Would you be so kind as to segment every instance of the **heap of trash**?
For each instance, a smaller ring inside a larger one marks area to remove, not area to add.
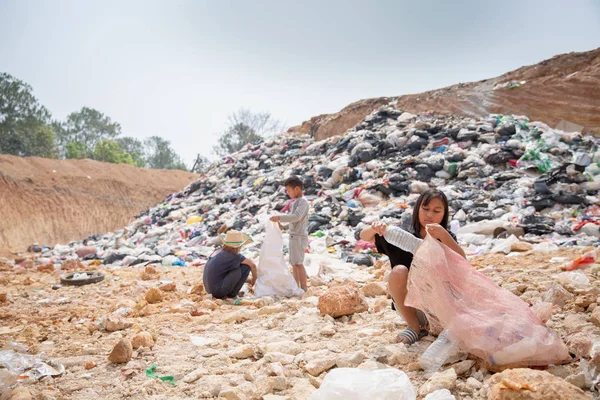
[[[372,247],[358,241],[358,234],[365,225],[377,219],[409,226],[411,210],[420,192],[432,187],[443,190],[449,199],[452,229],[469,255],[493,252],[509,253],[515,249],[553,249],[570,246],[597,246],[600,241],[600,140],[590,135],[555,130],[540,122],[530,122],[526,117],[494,115],[481,119],[439,116],[427,113],[414,115],[386,106],[373,113],[344,135],[316,142],[308,135],[297,136],[286,134],[251,145],[212,164],[202,177],[180,192],[172,194],[162,203],[142,213],[125,229],[113,233],[91,236],[84,241],[50,248],[32,245],[29,250],[42,252],[42,263],[52,261],[56,264],[68,259],[101,260],[105,264],[126,266],[154,263],[170,266],[203,265],[218,243],[217,234],[227,229],[241,230],[255,237],[255,244],[246,250],[251,257],[258,254],[265,225],[263,216],[281,210],[288,199],[281,182],[291,174],[303,178],[305,195],[311,204],[309,233],[311,238],[309,259],[323,257],[367,265],[372,263]]]

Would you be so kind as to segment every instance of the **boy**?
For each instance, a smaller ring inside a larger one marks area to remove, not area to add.
[[[284,183],[285,188],[289,197],[294,199],[288,215],[278,215],[270,218],[271,221],[289,223],[289,252],[290,250],[289,258],[292,265],[294,278],[300,287],[306,292],[307,290],[307,280],[306,271],[303,264],[304,260],[305,251],[308,246],[308,221],[309,203],[303,196],[303,185],[301,179],[296,176],[290,176]]]

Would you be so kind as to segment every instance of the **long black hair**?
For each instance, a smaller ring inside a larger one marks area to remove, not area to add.
[[[432,200],[437,198],[441,200],[444,206],[444,215],[440,225],[446,229],[448,229],[449,211],[448,201],[446,195],[442,191],[435,189],[428,189],[421,194],[416,203],[413,209],[412,218],[412,228],[414,233],[420,235],[421,226],[419,219],[419,213],[421,206],[429,204]]]

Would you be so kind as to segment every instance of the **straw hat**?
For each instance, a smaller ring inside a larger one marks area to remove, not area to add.
[[[236,230],[229,230],[226,235],[219,235],[220,240],[226,245],[233,248],[238,248],[242,246],[246,243],[252,241],[251,237],[243,233]]]

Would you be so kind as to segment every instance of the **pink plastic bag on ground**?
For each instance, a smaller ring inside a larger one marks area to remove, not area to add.
[[[414,256],[408,279],[408,293],[405,303],[425,312],[434,331],[448,330],[450,340],[461,349],[485,360],[492,366],[538,366],[559,363],[569,359],[568,349],[558,335],[546,327],[530,308],[528,304],[512,293],[500,287],[488,277],[477,271],[462,257],[438,241],[428,236],[420,246]]]

